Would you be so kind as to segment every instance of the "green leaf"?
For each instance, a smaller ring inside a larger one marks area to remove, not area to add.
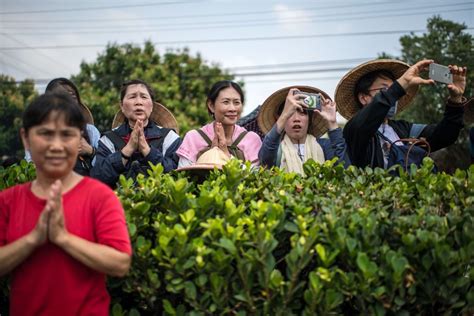
[[[137,310],[133,308],[129,311],[129,314],[127,315],[132,316],[139,316],[141,315],[138,310]]]
[[[219,241],[219,245],[227,250],[232,254],[235,255],[237,252],[237,250],[233,242],[229,239],[222,237]]]
[[[365,277],[370,278],[372,278],[377,272],[377,268],[376,264],[369,259],[366,253],[360,252],[359,251],[356,261],[359,268],[363,273]]]
[[[169,301],[170,300],[164,299],[162,300],[163,304],[163,307],[165,311],[168,315],[176,315],[176,311],[175,310]]]
[[[147,213],[150,208],[151,204],[145,201],[141,201],[133,205],[134,212],[135,211],[139,213],[142,214]]]
[[[324,264],[326,264],[327,260],[326,253],[324,246],[320,244],[317,244],[316,247],[315,247],[318,254]]]
[[[131,223],[128,225],[130,236],[131,237],[132,237],[136,234],[137,228],[135,224]]]
[[[193,282],[189,281],[186,281],[184,284],[185,292],[186,296],[187,296],[193,300],[197,299],[196,298],[196,288]]]
[[[112,308],[112,316],[122,316],[124,315],[123,310],[121,305],[117,303],[115,303]]]
[[[281,285],[283,283],[283,279],[282,275],[280,271],[275,269],[275,270],[272,271],[270,275],[270,282],[272,286],[274,289],[278,289]]]

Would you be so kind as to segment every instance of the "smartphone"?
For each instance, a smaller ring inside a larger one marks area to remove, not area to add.
[[[295,95],[296,94],[300,94],[306,96],[303,100],[304,104],[307,106],[308,110],[314,111],[315,109],[320,110],[321,110],[321,96],[320,94],[310,93],[296,90],[292,93]]]
[[[453,83],[453,76],[448,67],[443,65],[433,63],[429,65],[429,78],[441,83],[448,84]]]

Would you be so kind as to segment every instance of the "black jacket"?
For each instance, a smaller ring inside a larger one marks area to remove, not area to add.
[[[164,172],[169,172],[177,167],[178,159],[176,152],[182,142],[179,136],[172,130],[159,127],[155,124],[151,122],[144,128],[145,136],[150,146],[153,139],[161,139],[159,148],[152,146],[149,154],[144,158],[140,153],[135,152],[125,166],[123,165],[121,153],[111,140],[105,135],[101,137],[96,154],[96,161],[94,166],[91,171],[91,176],[105,183],[114,188],[121,174],[128,175],[131,169],[138,165],[142,171],[149,168],[149,162],[155,165],[161,163],[164,168]],[[126,121],[114,130],[123,140],[128,139],[132,131]]]
[[[384,168],[383,155],[379,139],[375,136],[378,129],[383,122],[391,106],[406,93],[396,80],[390,88],[375,95],[371,103],[362,109],[352,118],[348,122],[344,127],[343,134],[347,144],[349,156],[353,165],[360,167],[370,166]],[[448,101],[445,110],[443,118],[439,123],[435,124],[426,125],[419,136],[419,138],[424,138],[429,142],[432,152],[448,146],[454,143],[458,137],[460,131],[463,127],[463,117],[464,109],[457,104],[453,104]],[[402,120],[389,120],[388,123],[395,131],[400,138],[405,138],[410,137],[410,133],[413,123]]]

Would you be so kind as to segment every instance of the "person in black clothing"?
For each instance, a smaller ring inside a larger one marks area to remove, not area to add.
[[[446,105],[443,119],[438,124],[416,124],[402,120],[393,120],[394,115],[400,112],[408,105],[415,95],[420,85],[434,84],[434,80],[421,78],[420,73],[427,69],[432,60],[421,60],[411,67],[401,61],[380,59],[367,62],[353,69],[341,79],[336,89],[336,103],[340,114],[349,120],[343,131],[351,161],[355,166],[362,167],[368,166],[386,168],[390,144],[402,138],[424,138],[430,145],[432,151],[438,150],[454,143],[463,127],[463,104],[466,100],[463,96],[466,83],[466,68],[454,65],[449,67],[453,76],[453,83],[447,85],[449,96]]]

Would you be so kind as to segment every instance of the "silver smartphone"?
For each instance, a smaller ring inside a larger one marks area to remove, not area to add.
[[[433,63],[429,65],[429,78],[441,83],[448,84],[454,83],[453,82],[453,76],[448,67],[443,65]]]

